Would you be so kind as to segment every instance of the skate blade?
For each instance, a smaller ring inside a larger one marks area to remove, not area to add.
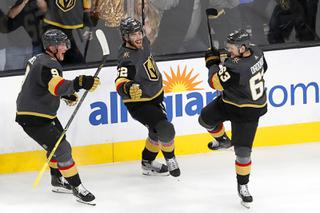
[[[86,202],[80,199],[76,199],[77,202],[88,205],[92,206],[96,206],[96,203],[92,202],[94,201]]]
[[[169,172],[160,173],[148,170],[143,170],[142,173],[143,175],[148,176],[169,176],[170,175]]]
[[[72,194],[72,190],[64,189],[66,188],[57,187],[53,187],[52,190],[52,192],[56,193],[65,194]]]
[[[252,203],[241,201],[241,205],[248,209],[250,209],[250,204]]]

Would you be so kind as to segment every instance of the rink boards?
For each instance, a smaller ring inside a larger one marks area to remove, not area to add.
[[[265,76],[268,96],[268,113],[261,118],[254,146],[268,146],[312,142],[320,140],[319,86],[320,78],[316,57],[320,47],[275,51],[265,53],[269,68]],[[115,91],[114,80],[116,76],[116,67],[105,67],[99,75],[102,83],[95,93],[90,93],[81,107],[67,134],[67,139],[73,146],[74,157],[78,165],[106,163],[140,159],[147,131],[142,125],[132,119]],[[207,86],[207,70],[204,65],[204,58],[162,62],[158,63],[159,70],[163,75],[165,92],[165,103],[169,120],[173,121],[176,131],[176,151],[177,155],[209,152],[205,145],[212,139],[197,122],[198,116],[202,107],[216,97],[217,93]],[[1,92],[0,108],[1,114],[0,132],[1,136],[0,151],[0,173],[7,173],[25,171],[39,170],[45,159],[44,153],[36,143],[30,139],[14,121],[15,113],[15,100],[20,89],[23,76],[0,78]],[[66,107],[62,101],[58,116],[64,125],[75,108]],[[93,74],[95,69],[65,72],[65,79],[73,79],[77,74]],[[230,126],[228,122],[225,129],[230,130]]]

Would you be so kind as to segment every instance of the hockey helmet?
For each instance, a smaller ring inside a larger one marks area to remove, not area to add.
[[[42,36],[42,40],[44,49],[46,49],[50,46],[60,45],[61,44],[65,43],[68,49],[70,49],[71,45],[70,41],[65,33],[60,30],[56,29],[48,29]]]
[[[247,48],[249,47],[251,43],[250,41],[250,37],[249,33],[245,30],[243,29],[239,29],[241,30],[237,30],[231,33],[227,36],[227,43],[234,44],[238,46],[238,47],[245,46]]]
[[[141,22],[131,17],[128,17],[122,20],[121,19],[120,27],[120,31],[122,36],[132,33],[140,31],[142,32],[142,26]]]

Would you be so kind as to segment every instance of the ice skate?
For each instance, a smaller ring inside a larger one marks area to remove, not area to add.
[[[166,159],[166,163],[168,167],[169,172],[171,176],[176,177],[180,176],[180,170],[177,162],[175,157],[174,157],[170,159]]]
[[[81,183],[78,187],[72,187],[73,195],[77,197],[77,199],[76,199],[78,202],[94,206],[96,205],[93,201],[95,198],[95,196],[85,188],[84,187]]]
[[[252,203],[253,199],[248,189],[248,188],[247,184],[242,185],[238,184],[238,194],[241,199],[241,203],[244,207],[249,208],[250,208],[250,204]]]
[[[72,194],[71,185],[66,181],[64,177],[60,176],[62,177],[52,176],[51,181],[51,185],[53,186],[52,191],[53,192],[57,193],[61,193]]]
[[[168,166],[159,162],[155,160],[151,161],[147,160],[142,160],[141,162],[142,170],[142,174],[144,175],[153,176],[167,176],[169,175],[168,170]]]
[[[225,133],[224,135],[220,137],[215,139],[212,141],[208,143],[208,148],[212,150],[224,150],[228,149],[233,146],[232,145],[231,141],[227,135]]]

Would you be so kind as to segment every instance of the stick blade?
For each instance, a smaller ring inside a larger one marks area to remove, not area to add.
[[[218,13],[217,9],[213,8],[207,8],[206,11],[206,15],[209,16],[217,16],[218,14]]]
[[[96,35],[99,42],[102,50],[103,52],[103,56],[109,55],[110,53],[110,51],[107,40],[105,36],[105,35],[101,29],[97,29],[96,31]]]

